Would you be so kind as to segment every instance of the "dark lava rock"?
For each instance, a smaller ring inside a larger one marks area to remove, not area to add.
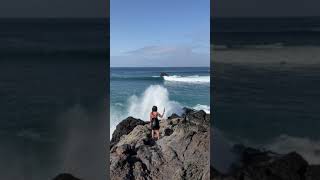
[[[169,121],[171,119],[177,118],[180,118],[180,116],[174,113],[172,115],[168,117]]]
[[[305,174],[305,180],[320,180],[320,165],[310,165],[307,169],[306,173]]]
[[[112,135],[112,138],[110,144],[110,149],[117,143],[119,142],[121,136],[129,134],[136,126],[140,125],[144,125],[147,123],[139,119],[136,119],[132,117],[129,117],[127,118],[117,125],[115,130]]]
[[[67,173],[62,173],[64,174],[60,174],[53,179],[54,180],[81,180],[77,178],[72,175]]]
[[[119,155],[126,154],[130,154],[132,151],[132,147],[128,144],[124,144],[120,146],[116,149],[116,153]]]
[[[184,107],[183,109],[184,113],[182,116],[184,117],[185,116],[190,115],[188,114],[192,113],[196,111],[193,109]]]
[[[170,136],[173,132],[173,130],[169,128],[166,128],[164,131],[164,136]]]
[[[188,108],[184,108],[184,113],[182,115],[183,119],[189,122],[195,123],[198,124],[204,124],[209,125],[210,123],[210,114],[206,114],[206,112],[202,110],[197,111],[193,109]]]
[[[167,76],[168,76],[170,75],[164,72],[161,72],[160,75],[160,77]]]

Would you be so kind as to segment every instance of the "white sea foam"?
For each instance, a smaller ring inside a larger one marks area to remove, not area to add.
[[[179,114],[183,113],[183,107],[179,102],[173,101],[169,99],[169,94],[168,90],[164,87],[159,85],[151,85],[139,96],[134,95],[129,98],[127,108],[125,112],[119,112],[116,108],[111,106],[111,124],[110,139],[112,136],[112,134],[115,129],[117,124],[127,117],[130,116],[141,119],[145,121],[149,121],[149,115],[151,111],[152,106],[157,106],[160,113],[162,113],[165,107],[165,111],[164,118],[165,118],[173,113]]]
[[[197,104],[196,106],[192,107],[193,109],[198,110],[202,110],[206,112],[208,114],[210,114],[210,106],[206,105]]]
[[[122,107],[125,106],[121,103],[117,103],[114,105]]]
[[[150,120],[149,119],[149,114],[153,105],[157,106],[160,113],[162,113],[164,108],[166,109],[165,111],[165,117],[167,116],[166,115],[170,115],[173,113],[178,113],[178,114],[183,112],[182,109],[183,107],[178,102],[170,100],[169,98],[169,94],[168,90],[164,87],[159,85],[150,85],[140,97],[136,96],[132,96],[129,100],[129,104],[128,113],[131,116],[142,119],[146,121]]]
[[[180,76],[175,75],[171,76],[164,76],[164,80],[169,81],[181,82],[190,83],[210,83],[210,76],[200,76],[196,75],[192,76]]]

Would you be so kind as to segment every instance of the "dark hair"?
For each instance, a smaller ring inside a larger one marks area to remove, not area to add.
[[[153,106],[152,108],[152,112],[157,112],[157,106]]]

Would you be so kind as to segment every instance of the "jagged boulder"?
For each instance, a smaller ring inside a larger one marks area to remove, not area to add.
[[[182,118],[186,121],[198,124],[205,124],[209,126],[210,124],[210,114],[206,114],[206,112],[202,110],[197,111],[193,109],[188,108],[184,108],[184,113],[182,114]]]
[[[60,174],[53,179],[54,180],[81,180],[75,177],[71,174],[67,173],[64,173]]]
[[[115,130],[112,135],[112,138],[110,142],[110,149],[112,149],[112,148],[115,144],[119,142],[120,138],[121,137],[130,133],[136,126],[140,125],[144,125],[147,123],[143,121],[142,120],[131,117],[128,117],[117,125]]]

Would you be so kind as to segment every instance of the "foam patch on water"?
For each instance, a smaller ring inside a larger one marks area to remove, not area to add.
[[[175,76],[163,76],[164,80],[169,81],[179,82],[192,83],[210,83],[210,76],[200,76],[196,75],[192,76],[179,76],[173,75]]]

